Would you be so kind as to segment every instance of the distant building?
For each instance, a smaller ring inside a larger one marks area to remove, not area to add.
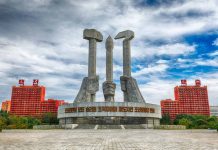
[[[218,117],[218,106],[210,106],[210,116],[214,116]]]
[[[172,120],[174,120],[175,119],[177,114],[179,114],[178,109],[179,111],[179,105],[178,101],[176,101],[169,99],[165,99],[167,100],[162,100],[161,103],[161,111],[162,115],[166,114],[170,114],[169,115],[171,119]]]
[[[39,117],[43,115],[41,114],[48,112],[57,113],[58,107],[59,106],[65,103],[64,102],[64,101],[50,99],[46,101],[45,100],[45,94],[46,88],[43,86],[39,86],[38,84],[38,80],[33,80],[33,85],[29,86],[25,86],[24,84],[24,80],[19,80],[19,82],[20,86],[14,86],[12,87],[11,104],[11,109],[10,114],[20,116],[26,116]]]
[[[1,110],[3,111],[10,112],[11,105],[11,101],[9,100],[5,100],[7,101],[2,102],[2,106]]]
[[[46,101],[41,102],[41,112],[44,113],[49,112],[53,113],[57,113],[58,109],[58,105],[59,106],[67,103],[63,101],[65,100],[59,100],[49,99]]]
[[[169,114],[171,119],[175,119],[176,115],[181,114],[201,115],[209,116],[210,115],[210,111],[208,97],[207,86],[201,86],[201,81],[199,80],[195,80],[195,85],[188,86],[186,80],[181,80],[181,84],[180,86],[176,86],[174,89],[175,100],[165,99],[167,100],[162,100],[161,103],[162,115],[165,114]]]

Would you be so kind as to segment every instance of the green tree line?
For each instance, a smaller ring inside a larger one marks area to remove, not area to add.
[[[31,117],[23,117],[11,115],[6,112],[2,111],[0,111],[0,132],[3,129],[32,129],[34,125],[43,125],[58,124],[58,120],[56,114],[51,113],[47,113],[43,114],[41,118],[39,119]]]
[[[170,120],[170,118],[169,114],[165,114],[162,116],[161,123],[161,124],[166,125],[185,125],[187,129],[217,129],[218,131],[218,118],[214,116],[210,116],[196,115],[180,114],[176,116],[175,120]]]

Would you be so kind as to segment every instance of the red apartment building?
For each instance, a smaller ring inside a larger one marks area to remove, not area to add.
[[[49,99],[46,101],[41,102],[41,113],[51,112],[52,113],[57,113],[58,109],[58,106],[65,104],[67,104],[63,101],[65,100],[59,100]]]
[[[11,101],[9,100],[5,100],[7,101],[2,102],[2,106],[1,110],[3,111],[10,112],[11,105]]]
[[[11,103],[10,114],[20,116],[27,116],[38,117],[42,116],[43,113],[49,112],[53,113],[57,113],[58,107],[59,106],[65,104],[64,100],[52,100],[54,99],[45,100],[45,94],[46,88],[43,86],[39,86],[38,83],[40,81],[36,80],[33,80],[33,85],[29,86],[25,86],[24,84],[24,80],[19,80],[19,86],[13,86],[12,88]]]
[[[201,86],[201,81],[199,80],[195,80],[195,85],[187,85],[187,81],[185,80],[181,80],[181,84],[180,86],[176,86],[174,89],[175,100],[168,99],[164,100],[161,101],[161,105],[162,115],[165,114],[169,114],[172,121],[173,120],[174,120],[178,114],[185,114],[198,115],[202,115],[209,116],[210,114],[209,104],[208,97],[207,86]]]

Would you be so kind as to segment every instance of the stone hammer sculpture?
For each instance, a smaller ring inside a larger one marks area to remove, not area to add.
[[[85,77],[83,80],[80,90],[75,99],[74,102],[94,102],[96,93],[99,89],[99,76],[96,75],[96,44],[97,42],[101,42],[103,39],[103,38],[102,34],[98,31],[94,29],[85,29],[83,32],[83,38],[89,40],[89,48],[88,67],[88,77]]]

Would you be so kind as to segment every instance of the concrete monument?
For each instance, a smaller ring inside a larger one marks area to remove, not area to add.
[[[83,79],[81,87],[78,94],[75,99],[74,103],[63,105],[58,108],[58,117],[60,125],[64,125],[65,127],[68,125],[73,128],[75,126],[83,128],[85,126],[89,128],[95,125],[94,129],[98,129],[98,125],[114,125],[117,127],[125,128],[123,125],[126,125],[126,127],[129,125],[141,125],[146,128],[151,128],[157,125],[159,125],[159,121],[161,117],[161,111],[160,106],[153,104],[145,103],[144,99],[141,94],[136,81],[131,75],[131,56],[130,41],[134,36],[134,32],[129,30],[118,33],[118,35],[114,38],[117,39],[124,38],[123,43],[123,74],[120,78],[121,88],[124,93],[124,102],[115,102],[114,98],[116,85],[113,81],[113,39],[109,36],[106,41],[105,45],[106,51],[106,80],[102,85],[105,101],[103,102],[95,102],[95,95],[99,88],[99,79],[96,73],[96,42],[101,42],[103,38],[102,34],[98,31],[94,29],[85,29],[83,33],[83,38],[89,40],[89,48],[88,71],[88,76]]]

